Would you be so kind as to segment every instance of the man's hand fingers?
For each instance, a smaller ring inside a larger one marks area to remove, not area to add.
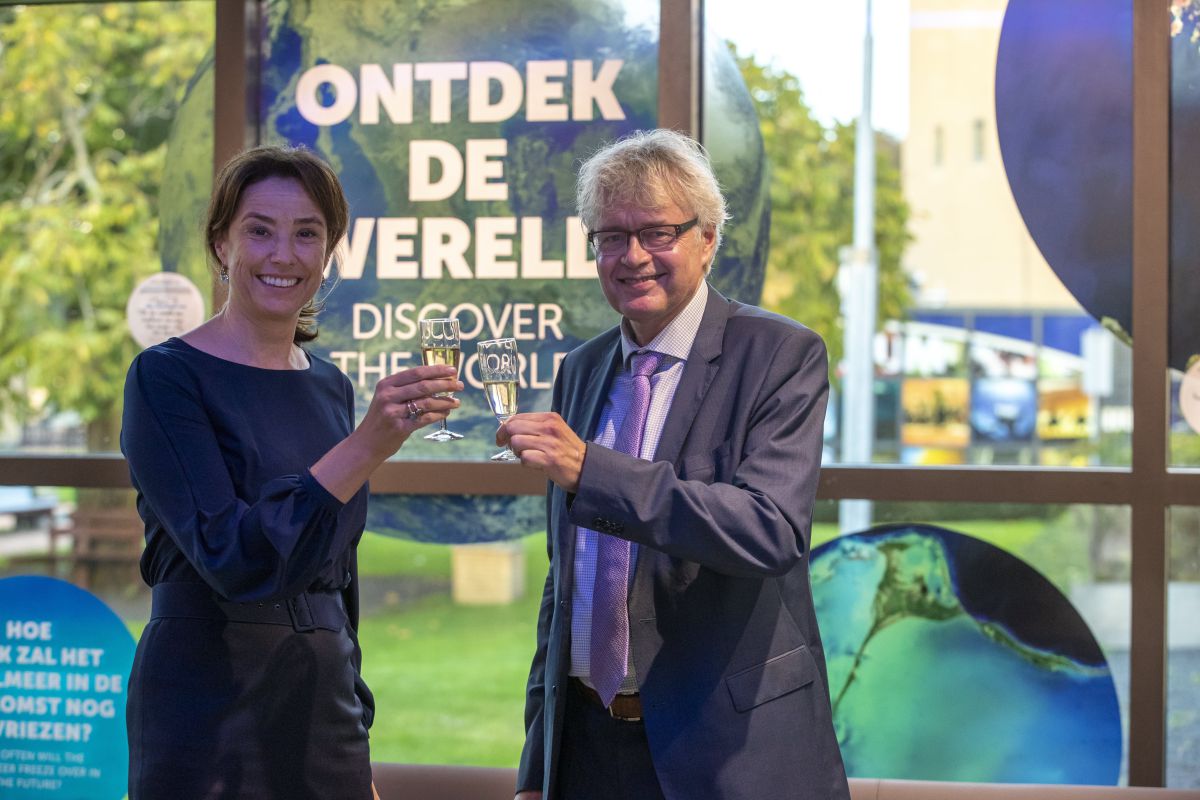
[[[548,465],[549,460],[544,452],[536,450],[529,449],[522,451],[517,451],[514,447],[514,452],[517,452],[523,465],[530,468],[545,472]]]

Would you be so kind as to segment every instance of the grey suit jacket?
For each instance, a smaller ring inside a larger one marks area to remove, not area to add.
[[[837,800],[850,797],[832,722],[824,658],[809,586],[809,542],[828,389],[826,350],[818,335],[787,318],[729,300],[712,290],[652,463],[589,443],[577,494],[569,496],[552,484],[548,495],[548,542],[550,568],[540,609],[537,647],[527,688],[526,738],[517,785],[555,797],[556,765],[570,655],[570,621],[576,524],[626,538],[640,545],[629,601],[631,655],[637,673],[653,762],[667,800],[768,800],[772,799]],[[554,407],[581,438],[591,438],[621,357],[619,329],[614,328],[573,350],[562,363],[555,385]]]

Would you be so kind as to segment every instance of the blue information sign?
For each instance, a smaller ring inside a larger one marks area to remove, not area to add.
[[[134,656],[134,638],[120,618],[95,596],[64,581],[42,577],[22,576],[0,580],[0,796],[14,800],[29,798],[118,800],[126,794],[128,749],[125,726],[126,684]]]

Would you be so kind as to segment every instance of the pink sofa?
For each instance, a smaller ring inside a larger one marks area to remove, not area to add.
[[[1130,787],[1099,787],[1019,784],[983,784],[868,779],[851,779],[852,800],[1200,800],[1200,790],[1179,790]],[[503,768],[375,763],[374,779],[382,800],[399,800],[430,797],[440,800],[511,800],[515,783],[515,769]]]

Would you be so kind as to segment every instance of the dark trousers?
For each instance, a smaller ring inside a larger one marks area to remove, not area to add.
[[[606,710],[584,693],[578,681],[570,679],[568,685],[565,721],[559,759],[558,797],[565,800],[665,800],[654,770],[644,723],[613,719]]]

